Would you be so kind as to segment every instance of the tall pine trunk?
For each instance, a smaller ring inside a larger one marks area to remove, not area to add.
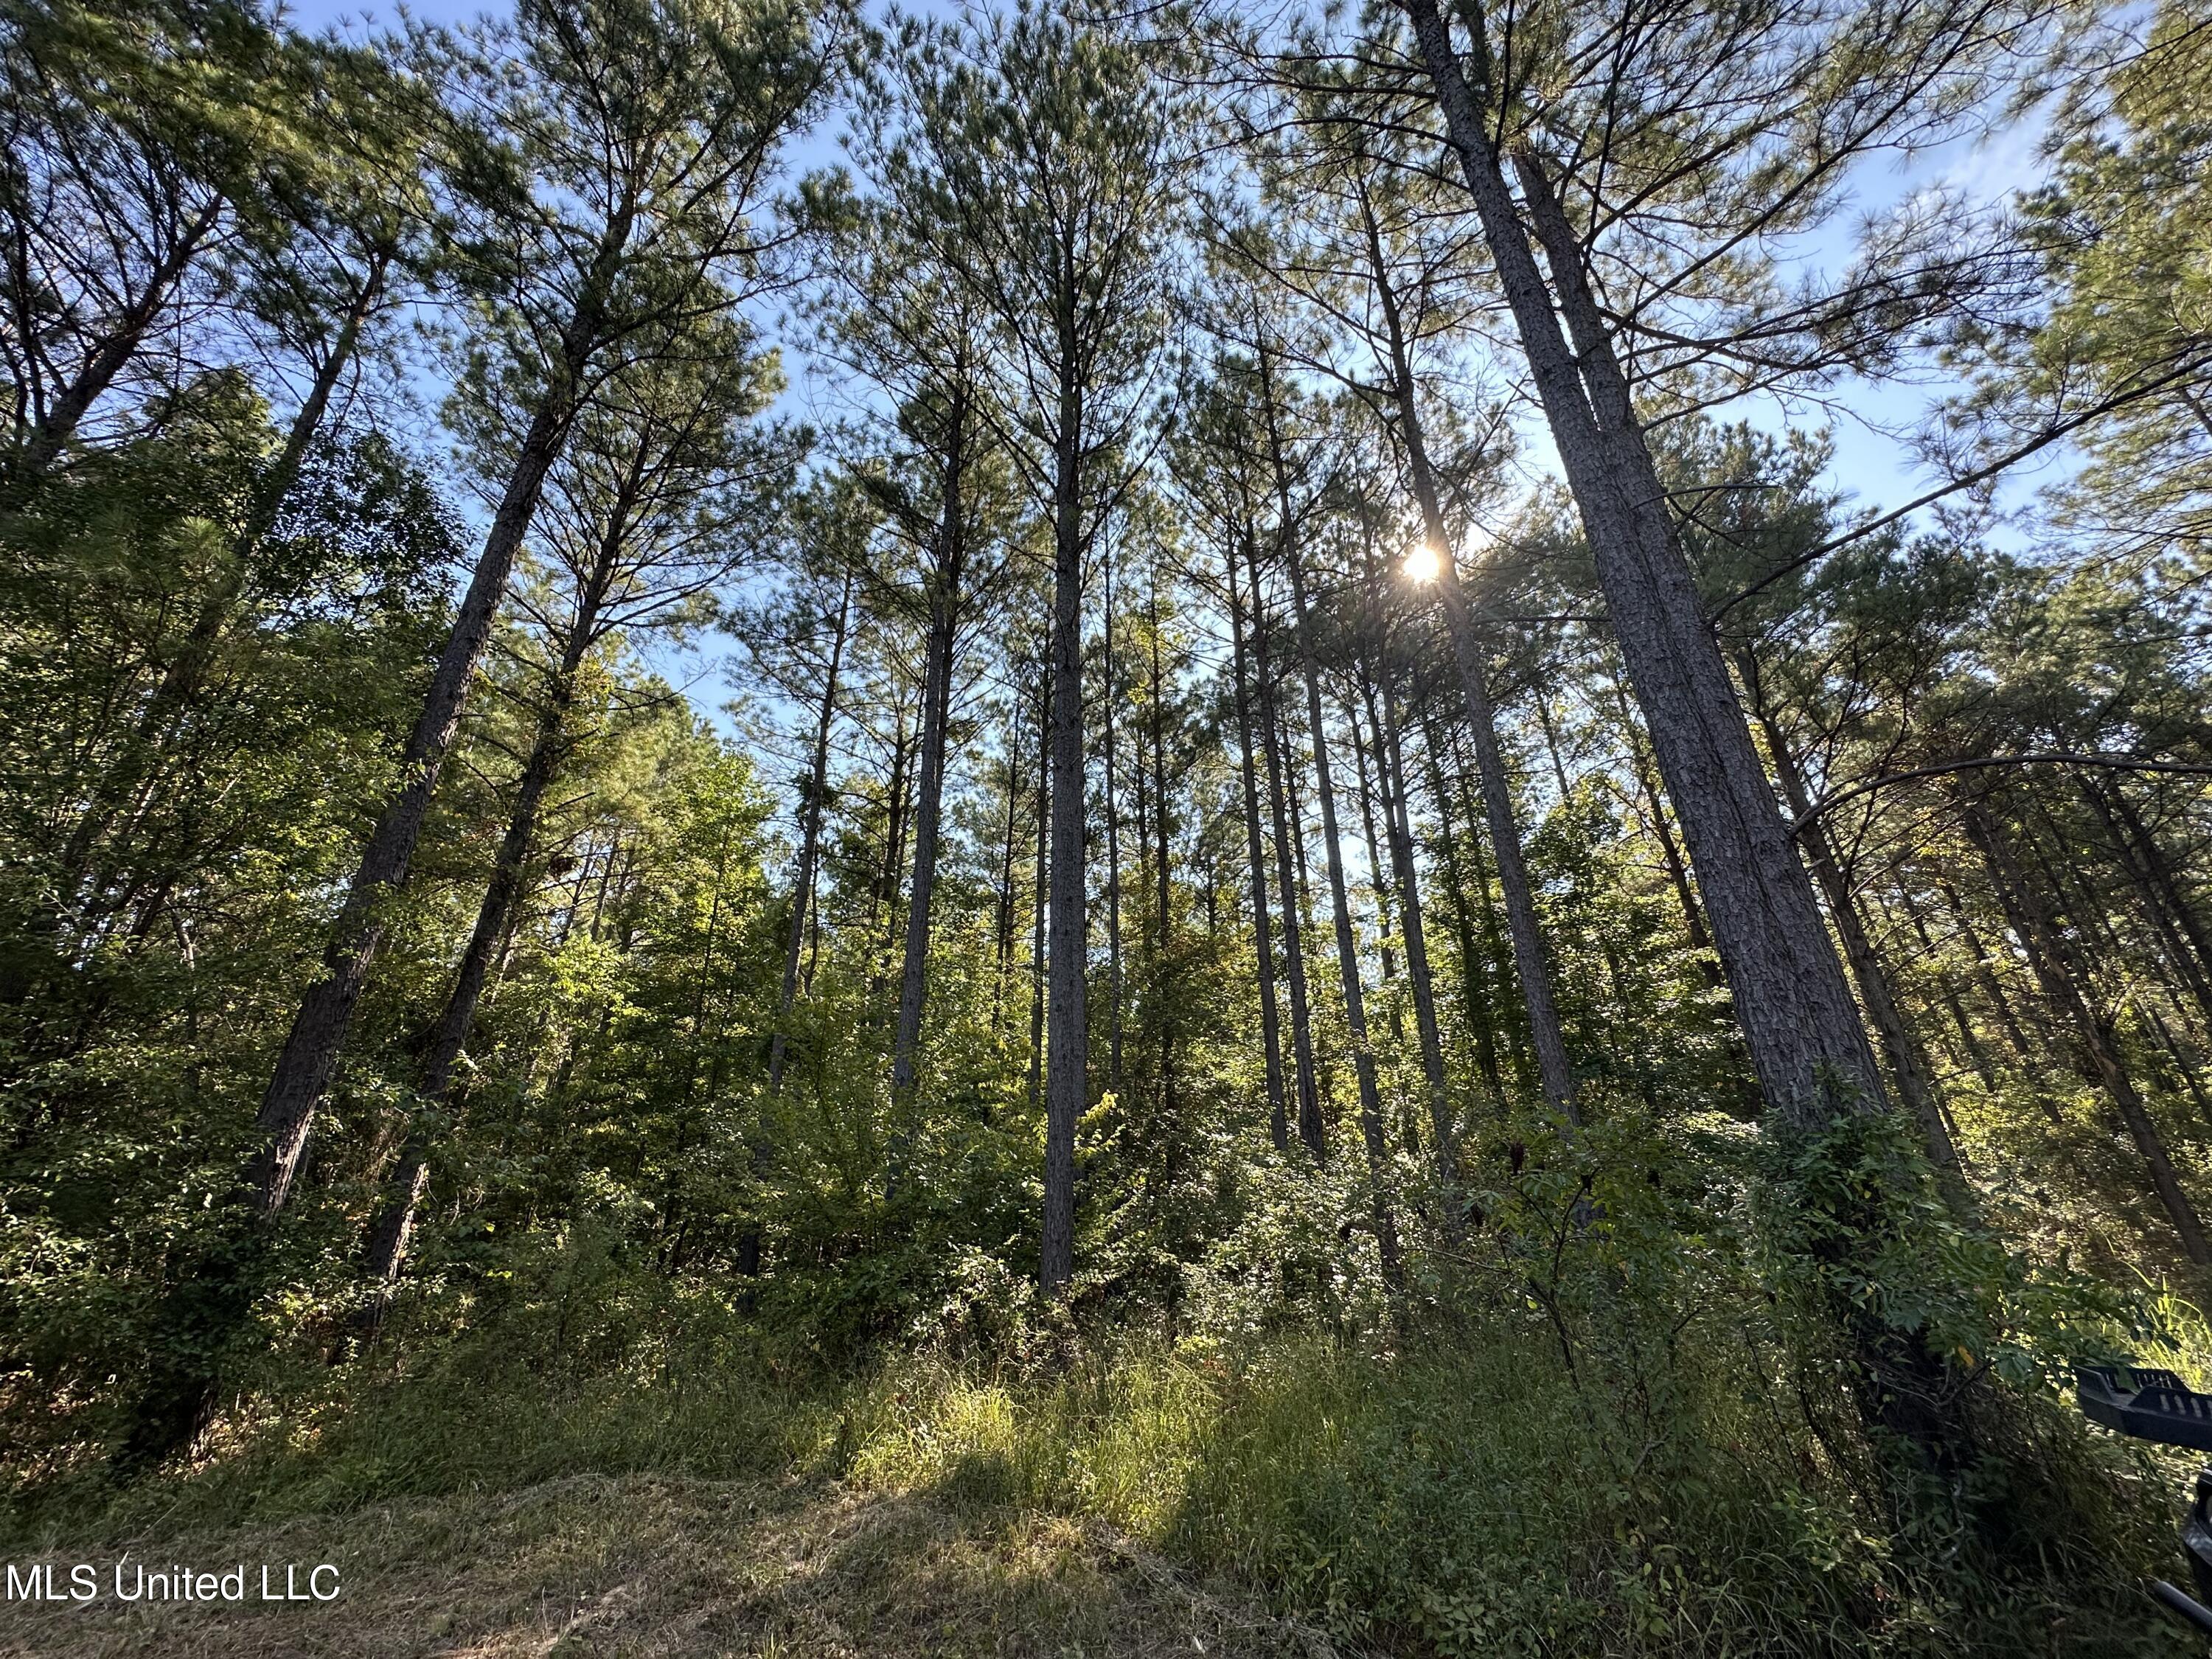
[[[1271,917],[1258,799],[1243,613],[1236,541],[1233,534],[1227,546],[1228,602],[1231,623],[1234,702],[1239,743],[1239,760],[1249,866],[1270,1136],[1278,1150],[1287,1146],[1289,1129],[1272,939]]]
[[[1592,551],[1610,623],[1683,834],[1771,1120],[1800,1136],[1823,1136],[1887,1108],[1882,1080],[1807,873],[1793,847],[1697,590],[1623,372],[1581,261],[1580,248],[1540,166],[1525,151],[1517,159],[1521,178],[1574,343],[1571,349],[1506,183],[1484,112],[1469,87],[1436,0],[1402,0]],[[1952,1468],[1972,1453],[1973,1437],[1956,1403],[1957,1378],[1922,1326],[1896,1326],[1838,1289],[1829,1303],[1855,1356],[1850,1381],[1862,1415],[1914,1444],[1935,1468]],[[1820,1197],[1829,1224],[1814,1253],[1840,1285],[1895,1224],[1885,1200],[1835,1190]]]
[[[1524,168],[1541,235],[1577,342],[1571,351],[1518,217],[1489,135],[1434,0],[1403,0],[1589,538],[1613,630],[1682,828],[1764,1094],[1779,1121],[1805,1130],[1822,1130],[1838,1115],[1880,1107],[1881,1083],[1806,873],[1796,857],[1697,593],[1622,374],[1560,214],[1545,211],[1540,168]]]
[[[1886,971],[1863,924],[1855,894],[1825,823],[1812,810],[1811,795],[1785,734],[1765,702],[1759,665],[1747,649],[1738,655],[1740,673],[1765,738],[1784,801],[1796,820],[1798,838],[1823,896],[1868,1018],[1873,1025],[1903,1101],[1918,1127],[1948,1202],[1962,1217],[1972,1217],[1976,1206],[1920,1046],[1898,1006]]]
[[[495,954],[514,915],[546,790],[558,766],[579,672],[599,606],[594,598],[565,643],[545,708],[541,713],[490,878],[446,1002],[423,1048],[413,1124],[395,1177],[370,1227],[365,1270],[376,1294],[370,1325],[377,1322],[404,1265],[421,1199],[428,1188],[432,1150],[428,1115],[443,1105],[451,1091],[454,1069],[464,1052]]]
[[[1360,1105],[1362,1130],[1372,1156],[1380,1152],[1382,1119],[1374,1056],[1370,1040],[1357,946],[1345,874],[1330,759],[1326,738],[1321,678],[1306,603],[1301,562],[1295,546],[1288,550],[1293,625],[1299,639],[1316,778],[1340,972]]]
[[[1268,805],[1273,833],[1277,896],[1279,900],[1284,941],[1284,970],[1290,999],[1297,1133],[1301,1139],[1317,1155],[1323,1147],[1301,933],[1296,860],[1286,801],[1279,717],[1274,688],[1275,669],[1267,647],[1268,630],[1255,544],[1248,538],[1244,550],[1253,608],[1254,664],[1258,690],[1258,712],[1267,774]]]
[[[255,1181],[260,1210],[270,1214],[283,1209],[303,1161],[318,1106],[336,1067],[347,1029],[389,927],[388,907],[406,878],[444,761],[453,744],[518,552],[536,511],[545,478],[565,444],[576,413],[584,368],[600,344],[606,295],[629,237],[635,205],[624,204],[609,219],[557,349],[550,383],[521,441],[472,576],[401,759],[400,784],[376,824],[331,935],[319,977],[309,986],[273,1070],[256,1119],[264,1141]]]
[[[930,927],[938,857],[944,777],[967,536],[962,486],[964,452],[965,398],[955,397],[944,470],[925,673],[924,708],[914,832],[914,854],[897,1012],[892,1051],[891,1084],[894,1101],[903,1109],[915,1082],[915,1056],[925,1010]]]
[[[1109,1061],[1107,1087],[1118,1096],[1121,1086],[1124,998],[1117,733],[1119,706],[1115,643],[1115,603],[1111,552],[1104,559],[1103,674],[1105,699],[1103,727],[1103,793],[1107,860],[1108,989]]]
[[[1171,817],[1164,741],[1164,680],[1160,649],[1162,623],[1158,586],[1158,561],[1150,571],[1148,639],[1152,777],[1152,819],[1158,848],[1155,876],[1156,934],[1152,975],[1153,994],[1157,1000],[1160,1054],[1160,1098],[1163,1113],[1172,1115],[1177,1104],[1175,1075],[1176,993],[1170,981],[1173,955],[1173,895],[1170,848]]]
[[[1064,353],[1055,461],[1050,884],[1046,1157],[1039,1285],[1048,1297],[1058,1295],[1073,1273],[1075,1201],[1074,1133],[1086,1099],[1087,1039],[1085,1002],[1087,958],[1085,830],[1086,811],[1081,654],[1083,562],[1080,396],[1071,352]]]
[[[1407,975],[1413,998],[1424,1078],[1427,1085],[1437,1173],[1449,1183],[1457,1176],[1456,1128],[1444,1064],[1441,1033],[1435,1002],[1411,827],[1409,796],[1394,691],[1386,678],[1377,709],[1369,687],[1370,726],[1376,733],[1379,780],[1383,793],[1392,861],[1397,878]]]
[[[1030,1000],[1027,1097],[1032,1110],[1042,1103],[1048,899],[1053,679],[1051,649],[1048,642],[1040,661],[1039,746],[1040,764],[1035,791],[1035,867],[1032,896],[1032,931],[1030,965]]]
[[[1984,799],[1974,796],[1965,804],[1963,821],[1967,836],[1984,860],[1999,898],[2054,1013],[2071,1024],[2085,1076],[2102,1087],[2144,1164],[2153,1190],[2167,1214],[2188,1259],[2197,1267],[2212,1266],[2212,1257],[2198,1214],[2182,1187],[2164,1141],[2118,1052],[2113,1025],[2087,1000],[2084,967],[2053,921],[2041,894],[2011,852],[2002,830]]]
[[[1487,664],[1457,569],[1420,423],[1408,344],[1374,219],[1365,214],[1372,281],[1389,343],[1399,434],[1425,534],[1437,560],[1439,584],[1474,747],[1484,811],[1505,910],[1516,972],[1527,1012],[1541,1088],[1548,1106],[1571,1124],[1579,1122],[1574,1079],[1567,1055],[1530,887],[1523,864],[1510,780],[1505,769],[1487,683]]]
[[[799,988],[801,956],[813,907],[815,881],[826,804],[830,741],[836,718],[838,681],[848,629],[854,580],[849,568],[843,580],[817,720],[801,811],[801,843],[796,865],[776,1021],[769,1051],[770,1094],[780,1092],[788,1052],[790,1017]]]

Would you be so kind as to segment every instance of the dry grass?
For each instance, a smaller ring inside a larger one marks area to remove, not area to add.
[[[959,1516],[924,1498],[818,1482],[757,1483],[587,1475],[515,1492],[386,1505],[355,1515],[130,1540],[132,1559],[204,1567],[264,1562],[336,1562],[345,1592],[329,1605],[118,1604],[107,1577],[120,1546],[48,1558],[100,1562],[102,1597],[86,1605],[0,1603],[0,1655],[9,1659],[111,1659],[145,1654],[175,1659],[519,1659],[519,1656],[758,1656],[760,1659],[872,1659],[876,1656],[1082,1656],[1084,1659],[1164,1659],[1170,1654],[1322,1659],[1335,1651],[1310,1630],[1272,1617],[1232,1591],[1202,1585],[1103,1528],[1032,1513]]]

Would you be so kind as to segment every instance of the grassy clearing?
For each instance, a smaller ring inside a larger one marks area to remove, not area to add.
[[[1996,1559],[1962,1527],[1871,1512],[1778,1397],[1762,1388],[1672,1401],[1663,1420],[1560,1391],[1533,1355],[1508,1346],[1377,1361],[1315,1345],[1277,1349],[1254,1364],[1152,1352],[1027,1389],[951,1370],[908,1376],[869,1424],[853,1473],[868,1485],[926,1491],[961,1510],[1094,1515],[1196,1569],[1249,1584],[1348,1644],[1443,1656],[2183,1652],[2139,1601],[2127,1572],[2166,1562],[2172,1535],[2141,1521],[2162,1509],[2152,1494],[2175,1473],[2166,1464],[2107,1455],[2057,1413],[2040,1415],[2038,1465],[2052,1485],[2017,1487],[1992,1500],[2008,1526],[2034,1536],[2034,1561]],[[2097,1516],[2102,1541],[2122,1540],[2130,1561],[2052,1546],[2047,1512],[2057,1506]]]
[[[0,1631],[0,1654],[24,1659],[413,1659],[416,1656],[747,1655],[753,1656],[1085,1655],[1103,1659],[1164,1659],[1170,1655],[1323,1656],[1333,1650],[1316,1633],[1261,1611],[1247,1595],[1204,1587],[1103,1527],[1039,1517],[984,1525],[922,1499],[819,1482],[715,1482],[661,1477],[578,1476],[507,1494],[479,1494],[378,1506],[336,1522],[318,1517],[142,1540],[141,1555],[203,1564],[327,1559],[341,1566],[346,1594],[330,1607],[191,1606],[125,1610],[111,1604],[19,1611]]]
[[[671,1654],[1357,1652],[1470,1656],[1803,1655],[2174,1655],[2189,1651],[2136,1592],[2139,1574],[2175,1570],[2166,1495],[2182,1489],[2177,1467],[2100,1440],[2056,1407],[2020,1413],[2014,1486],[1982,1495],[1981,1522],[1868,1501],[1865,1472],[1810,1429],[1796,1394],[1750,1371],[1674,1368],[1664,1389],[1606,1397],[1560,1385],[1557,1356],[1510,1334],[1389,1354],[1287,1337],[1234,1351],[1206,1342],[1146,1343],[1011,1365],[908,1358],[859,1378],[801,1377],[742,1341],[580,1375],[469,1354],[249,1434],[191,1477],[114,1499],[64,1492],[19,1521],[10,1554],[88,1559],[126,1543],[154,1559],[338,1559],[347,1569],[343,1612],[49,1613],[5,1653]]]

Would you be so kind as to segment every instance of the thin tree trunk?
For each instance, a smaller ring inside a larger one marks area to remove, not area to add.
[[[1340,972],[1358,1088],[1362,1130],[1370,1163],[1379,1170],[1383,1151],[1382,1122],[1374,1056],[1370,1041],[1356,939],[1347,891],[1324,721],[1320,673],[1306,605],[1301,560],[1296,547],[1287,550],[1293,623],[1300,643],[1316,778]],[[1396,1273],[1394,1232],[1384,1269],[1395,1284]]]
[[[1040,1273],[1041,1288],[1048,1297],[1058,1295],[1073,1272],[1075,1204],[1075,1129],[1085,1105],[1087,1074],[1085,808],[1081,647],[1083,563],[1085,547],[1081,522],[1081,390],[1073,379],[1073,353],[1064,353],[1054,483],[1055,572],[1049,972],[1050,978],[1046,1160]]]
[[[366,1259],[367,1275],[377,1293],[370,1328],[380,1322],[391,1291],[404,1267],[419,1203],[428,1186],[432,1147],[426,1116],[443,1103],[451,1091],[453,1071],[466,1044],[494,954],[515,911],[544,793],[559,761],[567,716],[574,703],[576,674],[588,637],[580,626],[567,643],[547,706],[540,718],[489,881],[447,1001],[424,1048],[412,1130],[402,1156],[400,1170],[370,1227]]]
[[[417,1086],[418,1103],[398,1175],[370,1228],[366,1272],[375,1292],[367,1325],[372,1334],[380,1323],[405,1261],[421,1199],[428,1188],[432,1147],[428,1115],[443,1105],[451,1091],[454,1068],[465,1050],[495,953],[503,965],[518,918],[525,869],[532,848],[544,794],[566,753],[568,726],[583,662],[599,635],[601,616],[629,529],[643,459],[641,454],[611,505],[608,519],[576,596],[575,607],[557,659],[492,872],[446,1003],[423,1047]]]
[[[1374,795],[1368,746],[1362,739],[1357,712],[1347,705],[1346,713],[1354,754],[1362,825],[1371,889],[1376,905],[1378,953],[1382,979],[1387,986],[1396,978],[1396,963],[1390,940],[1394,935],[1389,884],[1376,825]],[[1394,1042],[1401,1043],[1403,1036],[1395,1000],[1391,1003],[1392,1034]]]
[[[2032,1074],[2040,1070],[2042,1058],[2037,1047],[2031,1042],[1995,972],[1992,957],[1973,925],[1959,892],[1950,880],[1939,878],[1936,885],[1972,955],[1975,981],[1990,1004],[2019,1060]],[[2045,1102],[2047,1114],[2054,1122],[2061,1121],[2058,1114]]]
[[[1972,1217],[1976,1206],[1919,1044],[1905,1021],[1872,941],[1867,933],[1851,886],[1824,822],[1814,812],[1809,792],[1785,735],[1765,700],[1761,666],[1747,648],[1738,654],[1739,671],[1755,717],[1760,725],[1784,804],[1799,826],[1798,837],[1814,878],[1820,885],[1868,1018],[1872,1023],[1902,1099],[1917,1124],[1946,1198],[1960,1216]]]
[[[930,926],[939,846],[942,796],[967,535],[962,487],[966,406],[964,396],[956,396],[950,420],[928,641],[912,874],[898,1007],[892,1051],[891,1084],[894,1100],[902,1111],[915,1082],[915,1059],[925,1009]]]
[[[1484,653],[1460,579],[1419,422],[1416,389],[1401,319],[1372,214],[1366,223],[1374,288],[1389,342],[1399,433],[1425,537],[1437,558],[1438,579],[1474,744],[1484,811],[1543,1093],[1549,1106],[1572,1125],[1580,1123],[1574,1085],[1522,852],[1510,787],[1498,741]]]
[[[2112,833],[2119,861],[2170,962],[2193,998],[2206,1030],[2212,1031],[2212,976],[2208,975],[2205,958],[2185,933],[2191,921],[2154,842],[2151,841],[2118,787],[2084,778],[2081,790]]]
[[[1108,1087],[1118,1096],[1121,1086],[1122,1054],[1123,980],[1121,915],[1121,868],[1119,836],[1117,720],[1119,703],[1114,636],[1113,561],[1110,551],[1103,560],[1104,586],[1103,677],[1106,701],[1103,722],[1104,801],[1107,856],[1108,957],[1109,1004],[1108,1012],[1109,1045]]]
[[[2212,1128],[2212,1094],[2209,1096],[2200,1074],[2202,1068],[2185,1051],[2155,1008],[2145,999],[2137,1003],[2154,1039],[2172,1061],[2178,1078],[2197,1107],[2201,1122]]]
[[[1238,562],[1232,536],[1227,554],[1228,602],[1232,629],[1232,672],[1256,957],[1270,1137],[1279,1151],[1287,1146],[1289,1131],[1272,943],[1271,911],[1267,884],[1251,730],[1252,722]]]
[[[1053,671],[1049,645],[1040,659],[1039,768],[1035,792],[1036,854],[1033,896],[1030,1055],[1027,1096],[1033,1111],[1042,1103],[1048,900],[1048,896],[1052,724]]]
[[[388,255],[378,251],[288,430],[277,456],[257,480],[223,572],[203,600],[187,635],[167,665],[125,741],[123,755],[94,788],[63,854],[61,867],[73,889],[85,881],[94,842],[112,821],[118,804],[149,784],[155,761],[203,684],[216,646],[250,576],[255,555],[271,530],[295,480],[339,380],[353,357],[362,330],[380,296]],[[95,904],[106,882],[91,878],[84,905]]]
[[[887,816],[884,855],[876,876],[875,914],[881,917],[886,951],[896,931],[912,789],[916,734],[908,733],[902,689],[893,678],[894,734],[891,766],[886,793]],[[883,988],[882,957],[872,974],[872,991],[878,994]],[[879,994],[871,995],[871,1008],[879,1002]]]
[[[1988,1093],[1993,1096],[2000,1086],[1985,1046],[1974,1029],[1950,979],[1937,959],[1937,949],[1913,896],[1908,881],[1899,885],[1899,896],[1907,921],[1929,962],[1929,971],[1956,1030],[1966,1057]]]
[[[1443,1062],[1441,1033],[1437,1016],[1414,858],[1402,747],[1392,690],[1387,680],[1382,688],[1380,713],[1370,705],[1370,725],[1376,732],[1379,769],[1384,791],[1393,862],[1398,877],[1408,980],[1413,991],[1424,1073],[1428,1086],[1436,1163],[1439,1176],[1449,1184],[1457,1176],[1457,1134]]]
[[[155,320],[222,217],[228,198],[219,194],[210,198],[147,278],[144,288],[118,315],[114,326],[41,416],[9,468],[9,493],[17,503],[27,500],[73,438],[86,415],[135,356]]]
[[[1462,848],[1474,854],[1474,843],[1462,841],[1453,829],[1452,801],[1442,765],[1445,750],[1432,720],[1423,718],[1423,732],[1427,775],[1437,818],[1437,838],[1461,961],[1463,1013],[1477,1062],[1495,1111],[1503,1119],[1508,1109],[1497,1044],[1496,1008],[1486,989],[1489,975],[1483,964],[1502,955],[1496,920],[1490,900],[1487,873],[1477,861],[1471,884],[1480,892],[1487,956],[1477,951],[1468,895],[1470,872],[1462,865]],[[1525,1066],[1526,1053],[1517,1056]]]
[[[1285,763],[1281,751],[1279,720],[1273,686],[1275,670],[1267,648],[1268,632],[1255,547],[1248,538],[1244,551],[1253,605],[1255,662],[1259,693],[1259,717],[1268,784],[1268,801],[1273,831],[1276,877],[1284,936],[1284,969],[1290,995],[1297,1131],[1302,1140],[1318,1155],[1322,1148],[1322,1130],[1299,919],[1295,860],[1285,794]]]
[[[1540,684],[1534,690],[1529,700],[1535,712],[1559,793],[1561,806],[1565,805],[1572,792],[1565,768],[1561,751],[1553,722],[1547,695]]]
[[[2136,854],[2152,885],[2165,899],[2174,922],[2193,947],[2199,975],[2209,984],[2212,984],[2212,938],[2165,851],[2117,781],[2111,787],[2110,798],[2115,815],[2135,843]]]
[[[1013,877],[1022,791],[1021,772],[1018,763],[1020,738],[1018,714],[1010,712],[1006,731],[1006,807],[996,903],[994,934],[997,979],[994,1030],[1002,1030],[1006,1024],[1007,981],[1012,965],[1015,909]]]
[[[1718,964],[1711,956],[1711,939],[1681,854],[1672,832],[1660,791],[1650,776],[1645,750],[1632,716],[1625,689],[1614,678],[1611,687],[1620,713],[1632,771],[1652,834],[1659,845],[1692,948],[1699,953],[1700,967],[1710,988],[1718,988],[1724,981]]]
[[[1967,835],[1984,858],[2009,922],[2021,940],[2052,1011],[2072,1024],[2087,1075],[2102,1085],[2146,1165],[2152,1187],[2173,1225],[2187,1259],[2198,1267],[2212,1266],[2212,1259],[2197,1213],[2179,1182],[2163,1139],[2118,1055],[2110,1024],[2090,1007],[2081,985],[2081,968],[2051,919],[2042,898],[2013,855],[1987,805],[1978,798],[1966,802],[1962,820]]]
[[[777,1018],[769,1051],[769,1089],[772,1096],[780,1093],[787,1054],[789,1019],[799,988],[801,953],[813,904],[815,880],[826,799],[830,740],[836,717],[838,678],[848,634],[854,582],[850,569],[845,573],[816,727],[802,816],[801,844],[794,875],[790,928],[787,933]]]
[[[1162,625],[1158,584],[1158,568],[1156,558],[1148,576],[1151,583],[1149,627],[1150,703],[1153,781],[1152,816],[1157,843],[1155,897],[1158,915],[1153,988],[1158,1004],[1161,1107],[1172,1118],[1176,1103],[1174,1064],[1176,1029],[1174,990],[1168,981],[1172,964],[1173,896],[1170,851],[1171,815],[1164,748],[1164,682],[1160,650]]]
[[[599,343],[605,298],[629,240],[635,206],[625,203],[609,220],[559,345],[550,381],[524,435],[465,594],[402,757],[400,787],[386,807],[368,843],[325,952],[321,975],[307,990],[257,1114],[257,1127],[266,1139],[255,1180],[260,1209],[270,1214],[283,1208],[303,1160],[318,1105],[334,1073],[348,1026],[388,928],[387,904],[405,880],[444,760],[452,746],[518,551],[535,513],[546,476],[565,444],[575,415],[583,368]]]

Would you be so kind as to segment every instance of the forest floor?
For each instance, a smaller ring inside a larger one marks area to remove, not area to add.
[[[100,1596],[88,1603],[0,1604],[0,1655],[8,1659],[107,1659],[141,1655],[185,1659],[514,1659],[523,1656],[745,1656],[765,1659],[890,1659],[902,1656],[1081,1656],[1083,1659],[1164,1659],[1168,1654],[1322,1659],[1341,1651],[1306,1627],[1272,1616],[1236,1589],[1202,1583],[1106,1528],[1031,1512],[963,1516],[919,1497],[883,1493],[822,1479],[750,1481],[583,1475],[519,1490],[393,1503],[353,1513],[192,1533],[153,1534],[64,1561],[92,1559],[100,1573]],[[220,1570],[243,1564],[252,1596],[259,1565],[334,1563],[344,1588],[332,1602],[129,1604],[114,1600],[112,1571],[127,1547],[131,1562]]]

